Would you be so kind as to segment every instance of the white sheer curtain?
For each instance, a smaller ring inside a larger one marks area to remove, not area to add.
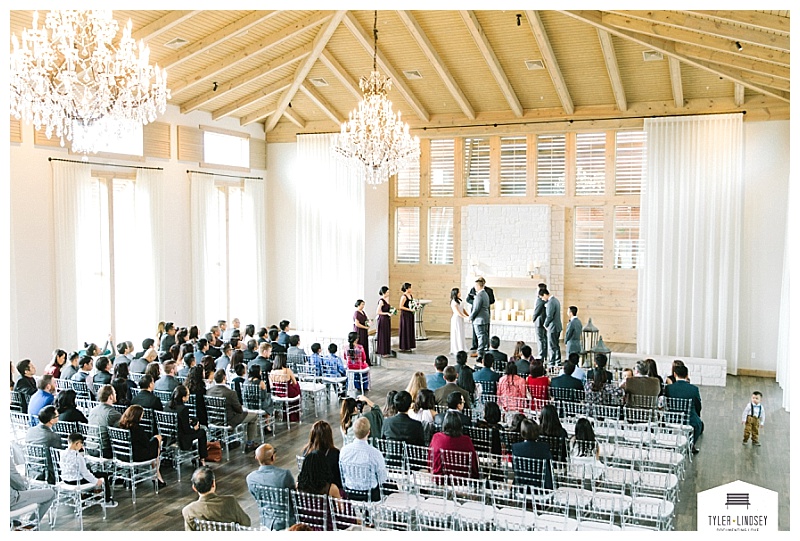
[[[169,250],[166,231],[164,229],[164,212],[166,200],[164,172],[161,170],[137,169],[136,194],[137,200],[148,201],[148,214],[144,213],[145,205],[137,206],[137,221],[148,224],[151,241],[152,291],[153,313],[154,321],[161,321],[167,316],[166,297],[166,256]],[[150,323],[144,338],[152,334],[153,323]]]
[[[348,173],[347,168],[334,158],[331,151],[332,134],[298,135],[298,168],[296,180],[297,194],[296,321],[295,326],[301,330],[339,336],[351,331],[355,300],[364,296],[365,229],[364,184]]]
[[[790,332],[790,294],[790,238],[790,223],[792,219],[791,215],[787,215],[783,264],[780,310],[778,335],[776,380],[783,391],[782,407],[788,412],[790,411],[791,393]]]
[[[192,236],[192,276],[193,316],[192,321],[202,329],[207,329],[225,314],[224,287],[226,280],[224,260],[220,256],[225,253],[225,243],[224,229],[221,236],[218,226],[221,206],[224,219],[224,200],[220,203],[221,193],[215,186],[213,175],[194,173],[189,173],[191,206],[190,217]]]
[[[251,323],[259,327],[266,324],[266,229],[265,196],[264,181],[259,179],[245,179],[242,187],[232,187],[228,189],[229,226],[231,247],[229,255],[230,283],[229,318],[238,317],[243,325]]]
[[[56,311],[55,317],[56,341],[58,347],[65,349],[74,349],[83,342],[79,336],[78,323],[79,306],[78,299],[78,272],[86,270],[84,266],[79,267],[80,254],[77,248],[78,244],[80,218],[86,212],[93,186],[90,166],[86,164],[69,163],[52,161],[54,200],[53,212],[55,225],[55,258],[56,272],[55,277]]]
[[[647,182],[641,198],[641,234],[644,241],[644,256],[639,272],[638,317],[638,352],[642,354],[688,356],[727,359],[728,373],[736,373],[738,362],[739,290],[743,194],[742,153],[743,139],[741,114],[646,119],[644,124],[647,135]]]

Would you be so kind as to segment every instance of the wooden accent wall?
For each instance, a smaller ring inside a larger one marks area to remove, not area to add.
[[[143,127],[144,147],[144,156],[148,157],[168,159],[171,157],[171,124],[163,122],[151,122]]]
[[[401,294],[400,289],[403,282],[412,282],[416,299],[429,298],[434,302],[424,310],[425,330],[449,332],[451,312],[449,305],[449,294],[452,287],[462,286],[464,279],[461,275],[461,207],[471,205],[551,204],[565,207],[565,223],[564,298],[560,298],[566,323],[566,310],[569,305],[578,305],[580,319],[585,324],[590,316],[606,341],[636,343],[638,270],[613,269],[613,227],[614,207],[618,205],[640,205],[639,195],[620,196],[614,195],[614,128],[607,127],[581,130],[588,132],[607,131],[606,194],[599,196],[575,196],[575,167],[569,163],[575,148],[575,136],[567,136],[566,196],[536,196],[536,135],[546,133],[558,133],[544,127],[532,127],[528,135],[528,150],[527,191],[525,196],[499,196],[499,135],[489,135],[492,149],[490,191],[487,197],[467,197],[463,171],[463,138],[472,135],[463,131],[455,135],[455,197],[430,198],[430,139],[421,140],[420,177],[420,198],[398,198],[395,178],[390,179],[389,273],[390,303],[396,307]],[[574,268],[573,263],[573,223],[575,206],[603,206],[605,215],[604,268]],[[429,265],[428,260],[427,216],[429,207],[451,205],[454,209],[454,257],[452,265]],[[420,264],[399,264],[395,262],[396,208],[416,205],[420,210]],[[617,128],[628,130],[641,130],[641,122],[637,127],[626,121]],[[394,316],[392,323],[395,329],[400,318]]]

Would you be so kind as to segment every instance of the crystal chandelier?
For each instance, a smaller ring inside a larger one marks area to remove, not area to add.
[[[146,124],[165,111],[169,94],[166,71],[149,65],[149,49],[142,40],[137,45],[131,36],[132,24],[129,20],[118,43],[114,42],[119,27],[110,10],[61,10],[48,12],[43,28],[38,27],[38,12],[34,12],[32,29],[23,30],[20,41],[12,35],[13,50],[10,60],[10,113],[17,119],[33,124],[37,130],[44,128],[49,139],[54,131],[64,147],[65,139],[71,141],[73,152],[95,152],[97,142],[120,136],[137,124]]]
[[[348,121],[342,124],[340,134],[334,136],[333,149],[337,156],[346,161],[352,171],[371,185],[381,184],[408,164],[419,159],[419,137],[410,137],[408,125],[401,121],[401,114],[392,112],[392,103],[386,98],[391,86],[391,79],[380,75],[376,67],[377,47],[377,11],[375,11],[373,31],[374,39],[373,69],[369,77],[361,77],[359,85],[364,95],[356,110],[351,112]]]

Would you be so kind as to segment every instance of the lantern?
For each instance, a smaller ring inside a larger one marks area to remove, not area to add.
[[[593,349],[597,343],[599,335],[599,330],[593,325],[591,317],[583,328],[581,338],[582,345],[581,358],[581,363],[584,368],[591,368],[594,360],[593,353]]]

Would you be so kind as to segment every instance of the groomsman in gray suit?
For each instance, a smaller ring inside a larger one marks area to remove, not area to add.
[[[560,303],[556,297],[552,296],[546,288],[539,289],[539,297],[545,301],[545,308],[546,312],[544,324],[548,337],[548,348],[550,351],[550,366],[561,365],[561,355],[559,342],[562,329],[561,314],[560,315],[561,308]]]
[[[478,356],[482,357],[487,350],[489,338],[490,304],[490,300],[487,293],[484,289],[485,285],[485,280],[482,276],[475,280],[476,292],[470,315],[470,320],[473,326],[473,331],[477,337]]]
[[[578,308],[575,306],[570,306],[568,309],[570,315],[570,319],[566,329],[565,336],[566,352],[567,358],[573,353],[581,354],[581,347],[580,338],[582,331],[582,322],[577,318]]]
[[[536,335],[537,335],[538,351],[536,358],[543,360],[547,358],[547,334],[544,325],[545,315],[545,301],[538,297],[535,305],[533,319]],[[543,283],[538,283],[539,290],[547,288],[547,285]]]

